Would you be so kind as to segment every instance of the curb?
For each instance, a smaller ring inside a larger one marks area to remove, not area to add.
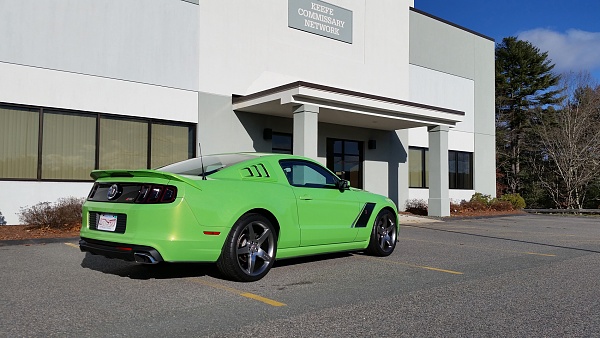
[[[489,219],[493,218],[510,217],[520,217],[527,216],[530,214],[528,213],[514,213],[512,214],[491,215],[487,215],[465,216],[454,216],[444,217],[440,218],[446,221],[452,221],[457,220],[455,221],[474,219]]]
[[[11,240],[0,240],[0,247],[8,246],[25,245],[35,245],[55,243],[66,242],[74,242],[80,238],[78,237],[64,237],[60,238],[39,238],[33,239]]]
[[[566,214],[583,215],[583,214],[587,215],[591,214],[592,215],[600,215],[600,209],[524,209],[525,212],[535,214]]]

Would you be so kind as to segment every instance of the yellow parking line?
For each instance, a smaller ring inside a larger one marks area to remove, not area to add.
[[[417,265],[412,264],[408,263],[398,262],[392,262],[398,264],[407,266],[412,267],[420,268],[433,271],[441,272],[458,275],[462,275],[464,273],[460,272],[451,270],[442,269],[433,267]]]
[[[468,248],[483,249],[481,250],[496,251],[514,253],[531,255],[535,255],[549,257],[555,257],[555,254],[548,254],[532,252],[525,252],[509,250],[502,249],[498,249],[486,247],[466,245],[462,244],[454,244],[442,242],[429,241],[425,240],[413,239],[404,237],[403,240],[409,240],[413,241],[429,243],[433,244],[446,245],[456,246]]]
[[[79,246],[77,244],[71,243],[64,243],[65,245],[73,247],[79,249]]]
[[[392,260],[390,259],[383,259],[371,257],[361,256],[356,256],[364,259],[375,260],[388,263],[395,264],[412,267],[424,269],[433,271],[446,273],[458,275],[462,275],[463,273],[461,272],[432,267],[419,265]]]
[[[251,293],[240,290],[223,285],[198,278],[192,278],[191,281],[207,286],[218,289],[224,290],[240,296],[256,300],[264,303],[269,305],[277,307],[286,306],[286,304],[267,298]]]

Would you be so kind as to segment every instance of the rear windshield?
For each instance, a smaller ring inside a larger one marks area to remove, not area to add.
[[[157,168],[158,171],[173,173],[183,175],[201,176],[203,174],[202,163],[204,164],[204,172],[207,176],[225,168],[250,159],[256,158],[255,156],[244,154],[224,154],[222,155],[209,155],[202,158],[195,158],[171,164],[163,167]]]

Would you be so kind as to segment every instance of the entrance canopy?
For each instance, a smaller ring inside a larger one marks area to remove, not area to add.
[[[233,96],[232,101],[234,111],[239,111],[292,118],[295,108],[301,105],[309,105],[319,107],[318,118],[319,122],[384,130],[394,130],[425,126],[454,126],[463,119],[465,113],[460,111],[390,98],[299,81],[244,96]]]

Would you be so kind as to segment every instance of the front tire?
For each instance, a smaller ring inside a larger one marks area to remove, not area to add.
[[[218,269],[227,277],[234,280],[242,282],[249,282],[256,281],[264,277],[268,272],[274,263],[276,251],[276,234],[272,225],[268,219],[259,214],[246,214],[239,219],[234,225],[226,240],[220,257],[217,262]]]
[[[368,254],[381,257],[388,256],[393,252],[396,245],[397,233],[396,216],[389,210],[385,209],[380,211],[375,220],[370,238],[370,241],[366,251]]]

